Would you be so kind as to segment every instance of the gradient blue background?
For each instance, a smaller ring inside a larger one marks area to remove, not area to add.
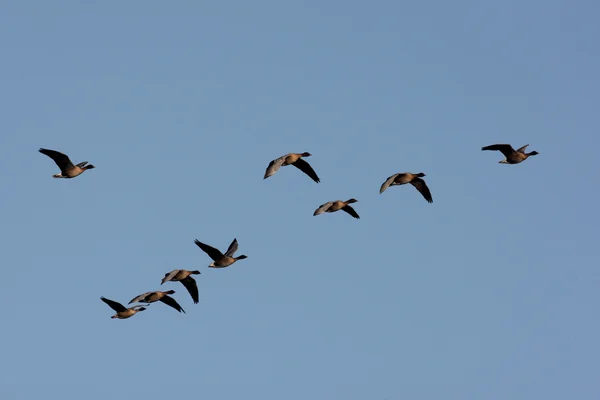
[[[596,399],[600,397],[599,368],[598,176],[599,4],[593,1],[259,1],[3,2],[0,7],[1,163],[2,177],[0,240],[2,244],[0,396],[4,399],[111,399],[116,398],[295,399]],[[110,320],[113,311],[98,299],[101,295],[125,303],[139,293],[171,288],[188,314],[180,314],[160,303],[128,320]],[[248,259],[224,270],[207,269],[210,260],[193,242],[195,238],[224,250],[235,236]],[[269,161],[287,152],[304,152],[323,181],[318,185],[291,166],[266,180],[261,179]],[[75,162],[88,161],[98,167],[73,180],[55,180],[56,164],[36,151],[40,146],[66,152]],[[424,172],[435,202],[428,205],[413,187],[394,187],[379,196],[379,186],[390,174],[403,171]],[[497,164],[503,155],[479,150],[490,143],[528,144],[541,155],[515,166]],[[200,303],[196,306],[180,283],[159,285],[162,275],[175,268],[199,269]],[[360,221],[341,213],[312,217],[313,210],[326,201],[356,197]]]

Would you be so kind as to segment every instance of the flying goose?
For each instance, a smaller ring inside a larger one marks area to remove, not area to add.
[[[139,305],[128,308],[117,302],[106,298],[101,296],[101,300],[111,307],[117,313],[110,318],[126,319],[136,314],[137,312],[144,311],[146,307]]]
[[[529,157],[540,154],[535,150],[529,153],[525,153],[525,149],[530,145],[528,144],[523,146],[515,151],[510,144],[494,144],[482,148],[482,150],[495,150],[499,151],[506,157],[505,160],[498,161],[499,163],[506,164],[516,164],[520,163],[525,160]]]
[[[166,273],[161,282],[161,285],[168,281],[177,281],[181,282],[188,291],[196,305],[199,301],[199,294],[197,284],[195,280],[191,275],[194,274],[201,274],[201,272],[197,270],[192,271],[186,270],[176,270]]]
[[[131,300],[128,304],[136,302],[147,303],[152,303],[158,301],[162,302],[177,310],[177,311],[185,313],[183,309],[177,302],[174,298],[170,297],[169,294],[174,294],[175,292],[174,290],[170,290],[165,292],[160,291],[148,292],[139,295]]]
[[[90,164],[86,166],[87,161],[82,162],[76,165],[73,164],[67,155],[64,154],[57,151],[41,148],[40,147],[39,152],[46,155],[52,159],[60,169],[61,173],[52,175],[55,178],[73,178],[78,176],[86,170],[95,168],[95,166]]]
[[[222,252],[217,249],[201,242],[195,239],[195,244],[201,248],[204,252],[208,254],[213,261],[208,267],[215,268],[222,268],[227,267],[239,260],[248,258],[246,255],[241,255],[237,257],[233,257],[234,253],[238,250],[238,243],[236,237],[234,239],[225,253],[224,255]]]
[[[407,172],[395,174],[387,178],[385,182],[381,186],[379,194],[384,192],[388,187],[392,186],[401,185],[409,183],[415,187],[429,203],[433,202],[431,193],[428,187],[425,182],[421,177],[426,176],[423,172],[415,174]]]
[[[351,198],[350,200],[344,201],[339,200],[327,202],[328,203],[323,204],[316,209],[313,216],[317,216],[326,212],[330,213],[342,210],[346,212],[356,219],[360,218],[356,212],[349,204],[358,202],[355,198]]]
[[[267,179],[269,177],[273,175],[278,171],[280,167],[285,166],[292,165],[296,167],[307,175],[316,182],[319,184],[320,180],[316,173],[313,169],[307,162],[302,159],[302,157],[308,157],[312,155],[307,152],[303,153],[290,153],[280,157],[270,162],[267,168],[263,179]]]

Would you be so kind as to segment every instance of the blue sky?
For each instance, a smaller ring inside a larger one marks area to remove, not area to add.
[[[598,234],[598,105],[600,58],[597,48],[599,5],[592,1],[420,2],[372,1],[258,1],[249,2],[135,1],[107,4],[75,2],[4,2],[0,7],[1,148],[4,189],[0,199],[3,278],[0,282],[2,324],[0,390],[5,399],[37,399],[48,395],[65,399],[199,397],[216,400],[241,399],[594,399],[599,397],[598,370]],[[113,311],[98,299],[103,296],[125,303],[141,292],[172,289],[187,315],[159,303],[128,320],[110,320]],[[318,185],[291,166],[266,180],[261,179],[269,161],[287,152],[305,152],[322,181]],[[194,238],[224,250],[235,236],[248,258],[226,269],[207,269],[211,259],[194,245]],[[88,161],[98,167],[73,180],[53,180],[57,167],[37,149],[42,147],[63,151],[75,162]],[[391,173],[424,171],[435,202],[429,205],[411,186],[393,187],[379,196],[379,186]],[[527,144],[541,154],[519,165],[501,165],[502,154],[479,149],[493,143]],[[195,305],[180,283],[160,285],[163,274],[177,268],[199,269],[200,304]],[[343,213],[311,215],[325,201],[355,197],[359,221]]]

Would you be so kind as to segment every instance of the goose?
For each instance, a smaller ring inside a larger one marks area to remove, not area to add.
[[[117,313],[110,317],[112,318],[125,319],[129,318],[134,315],[138,312],[146,310],[146,307],[140,305],[131,307],[132,308],[127,308],[121,304],[115,301],[108,299],[104,297],[101,297],[101,300],[111,307]]]
[[[344,201],[339,200],[327,202],[328,203],[323,204],[316,209],[313,216],[317,216],[326,212],[330,213],[342,210],[349,214],[356,219],[360,218],[356,212],[349,204],[358,202],[355,198],[351,198],[350,200]]]
[[[195,280],[191,275],[200,274],[202,273],[197,270],[192,271],[180,269],[182,270],[177,269],[167,273],[166,273],[161,281],[161,285],[168,281],[177,281],[181,282],[188,291],[196,305],[199,301],[199,294],[197,284]]]
[[[160,301],[166,304],[180,312],[186,313],[181,306],[177,302],[174,298],[170,297],[169,294],[174,294],[175,292],[173,289],[165,292],[160,291],[147,292],[137,296],[131,300],[128,304],[135,303],[133,302],[152,303],[158,301]]]
[[[500,151],[506,158],[503,160],[499,161],[499,163],[506,164],[516,164],[520,163],[528,158],[528,157],[540,154],[536,151],[533,151],[529,153],[525,153],[525,149],[530,145],[528,143],[515,151],[510,144],[494,144],[482,148],[482,150],[493,150]]]
[[[307,152],[302,153],[289,153],[271,161],[268,166],[263,179],[267,179],[269,177],[273,175],[278,171],[280,167],[285,166],[292,165],[296,167],[307,175],[316,182],[319,184],[320,180],[316,173],[313,169],[307,162],[302,159],[302,157],[308,157],[312,155]]]
[[[382,194],[387,188],[391,186],[402,185],[409,183],[412,185],[420,192],[427,202],[431,203],[433,202],[431,193],[428,187],[422,177],[426,176],[423,172],[415,174],[407,172],[395,174],[387,178],[385,182],[381,185],[379,193]]]
[[[40,147],[39,152],[46,155],[52,159],[60,169],[61,173],[52,175],[55,178],[74,178],[80,175],[87,170],[95,168],[95,166],[91,164],[86,165],[87,161],[82,162],[75,165],[72,163],[68,156],[64,154],[57,151],[41,148]]]
[[[195,244],[201,248],[204,252],[208,254],[213,261],[208,267],[215,268],[222,268],[227,267],[239,260],[245,259],[248,257],[245,255],[241,255],[237,257],[233,257],[234,253],[238,250],[238,243],[236,238],[234,238],[224,255],[222,252],[217,249],[201,242],[196,239]]]

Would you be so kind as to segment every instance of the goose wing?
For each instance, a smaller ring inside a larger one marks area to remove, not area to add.
[[[167,295],[165,295],[159,300],[162,302],[177,310],[177,311],[185,313],[185,312],[175,299]]]
[[[177,270],[177,269],[170,272],[165,274],[165,275],[161,281],[161,285],[168,281],[169,281],[175,277],[180,270]]]
[[[195,244],[201,248],[204,252],[208,254],[210,258],[211,258],[215,261],[217,261],[223,257],[223,254],[217,249],[213,247],[203,243],[197,240],[195,240]]]
[[[493,144],[495,145],[491,145],[484,147],[482,147],[482,150],[494,150],[499,151],[506,157],[510,157],[514,150],[510,144]]]
[[[307,175],[317,183],[321,182],[320,181],[320,180],[313,168],[306,161],[301,158],[300,157],[297,161],[292,164]]]
[[[318,207],[315,211],[313,215],[314,216],[316,216],[322,214],[328,210],[331,206],[334,203],[332,202],[327,202]]]
[[[268,166],[265,172],[264,178],[262,179],[266,179],[271,176],[275,174],[283,164],[288,154],[285,155],[271,161]]]
[[[65,171],[74,167],[74,165],[66,154],[61,153],[57,151],[41,148],[40,147],[39,152],[46,155],[52,159],[61,170],[61,171]]]
[[[108,299],[104,297],[101,297],[101,300],[111,307],[114,311],[118,312],[122,312],[127,310],[127,308],[121,304],[115,301]]]
[[[227,250],[225,254],[225,256],[233,257],[234,253],[238,250],[238,243],[236,238],[234,238],[234,239]]]
[[[382,193],[392,184],[395,179],[399,174],[394,174],[386,179],[386,181],[381,185],[379,193],[381,194]]]
[[[528,144],[525,145],[518,149],[516,151],[520,153],[524,153],[526,148],[530,145]]]
[[[426,200],[427,202],[431,203],[433,202],[431,193],[429,189],[424,180],[420,179],[422,178],[415,177],[410,183],[419,191]]]
[[[195,279],[190,276],[188,276],[188,277],[180,281],[188,291],[196,305],[199,301],[199,296],[197,284],[195,280]]]
[[[142,294],[141,294],[131,300],[128,304],[130,304],[136,302],[146,302],[144,301],[147,297],[147,296],[155,292],[147,292]]]
[[[360,218],[356,211],[349,205],[345,205],[347,206],[342,207],[342,210],[349,214],[353,217],[357,219],[359,219]]]

